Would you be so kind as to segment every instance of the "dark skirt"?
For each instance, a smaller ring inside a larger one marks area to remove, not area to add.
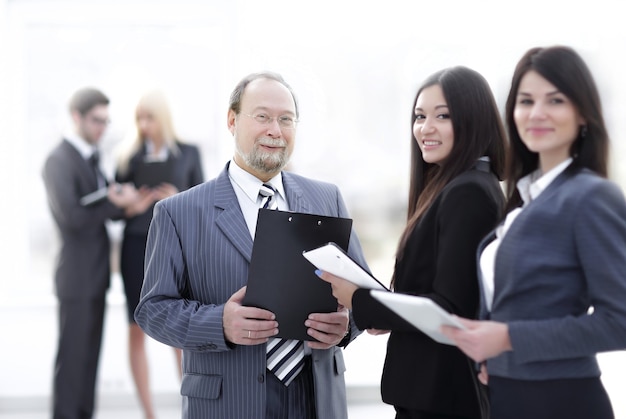
[[[147,235],[124,234],[121,250],[120,263],[121,276],[123,281],[126,300],[128,321],[134,324],[134,312],[139,302],[144,276],[144,264]]]
[[[489,376],[489,387],[491,407],[491,419],[555,419],[559,418],[576,419],[614,419],[614,414],[610,400],[599,378],[560,379],[554,380],[537,381],[519,380]]]

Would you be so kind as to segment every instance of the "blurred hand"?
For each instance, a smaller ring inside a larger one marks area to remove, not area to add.
[[[149,188],[142,186],[137,193],[137,198],[135,201],[125,208],[125,216],[128,218],[144,213],[157,201],[155,193]]]
[[[352,297],[354,293],[359,287],[352,282],[323,271],[316,271],[316,274],[323,280],[331,284],[332,292],[333,296],[337,299],[340,304],[349,309],[352,309]]]
[[[180,191],[173,184],[169,183],[162,183],[154,188],[153,189],[155,196],[156,200],[160,200],[174,195]]]
[[[388,330],[376,329],[366,329],[369,335],[382,335],[387,334],[391,331]]]
[[[270,311],[254,307],[248,307],[241,304],[246,292],[246,287],[244,286],[230,297],[224,306],[223,317],[223,323],[224,333],[226,340],[232,343],[240,345],[256,345],[264,343],[268,341],[269,337],[275,336],[278,332],[278,324],[275,320],[275,315]]]
[[[109,201],[119,208],[126,208],[137,200],[139,196],[136,187],[131,183],[114,183],[108,186],[107,195]]]
[[[481,383],[485,385],[488,385],[488,376],[487,367],[485,363],[483,362],[480,367],[480,371],[478,375],[478,378]]]
[[[349,329],[349,310],[339,304],[337,312],[329,313],[311,313],[305,323],[308,328],[307,333],[319,342],[308,341],[308,346],[314,349],[327,349],[338,344],[345,336]]]
[[[454,316],[468,329],[464,330],[450,326],[442,326],[441,330],[443,334],[452,339],[457,346],[468,356],[475,361],[480,363],[490,358],[497,356],[502,353],[513,349],[510,340],[507,324],[493,321],[481,321],[465,319]]]

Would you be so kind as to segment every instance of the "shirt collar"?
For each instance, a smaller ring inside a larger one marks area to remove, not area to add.
[[[267,182],[263,182],[253,175],[238,166],[234,160],[231,160],[228,171],[231,178],[241,189],[252,202],[257,202],[259,195],[259,191],[262,184],[265,183],[269,184],[274,187],[279,195],[285,199],[285,194],[282,179],[282,172],[280,172],[274,177]]]
[[[526,205],[536,198],[549,186],[551,182],[567,168],[571,164],[573,159],[569,158],[564,161],[546,173],[542,175],[539,169],[525,176],[518,181],[517,186],[519,192],[524,202],[524,205]]]
[[[155,151],[155,146],[152,140],[146,138],[145,142],[146,152],[147,157],[146,158],[147,161],[164,161],[168,159],[169,155],[169,148],[165,145],[161,147],[158,154],[155,154],[154,149]]]
[[[76,134],[72,133],[68,133],[65,137],[68,142],[75,147],[84,159],[89,159],[93,153],[97,151],[97,147],[90,144],[84,139]]]

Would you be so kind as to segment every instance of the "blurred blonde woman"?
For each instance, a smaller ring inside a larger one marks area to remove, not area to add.
[[[145,344],[145,335],[134,320],[134,312],[139,300],[143,280],[144,262],[147,235],[152,216],[154,204],[159,201],[203,182],[203,173],[199,151],[196,146],[183,143],[176,135],[168,102],[162,92],[156,90],[145,93],[140,99],[135,111],[136,132],[119,154],[116,176],[117,182],[133,182],[140,191],[144,212],[126,219],[121,249],[120,265],[127,304],[129,326],[129,357],[131,370],[141,404],[147,419],[151,419],[155,417],[149,384],[149,372]],[[178,373],[181,374],[181,349],[175,348]]]

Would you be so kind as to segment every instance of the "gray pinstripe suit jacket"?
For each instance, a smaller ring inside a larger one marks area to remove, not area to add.
[[[266,368],[265,345],[249,346],[233,345],[225,341],[222,322],[224,305],[231,295],[246,284],[253,243],[228,176],[227,167],[217,178],[162,201],[156,205],[147,243],[145,278],[140,302],[135,313],[136,321],[146,333],[163,343],[184,349],[182,387],[184,418],[197,418],[264,419],[266,394],[265,381]],[[345,367],[341,348],[335,347],[326,350],[313,350],[312,356],[317,415],[323,419],[348,418],[344,376]],[[311,180],[283,171],[283,181],[289,207],[292,211],[342,217],[349,217],[341,195],[336,185]],[[348,253],[366,267],[359,241],[353,230]],[[352,339],[360,332],[351,320]]]

